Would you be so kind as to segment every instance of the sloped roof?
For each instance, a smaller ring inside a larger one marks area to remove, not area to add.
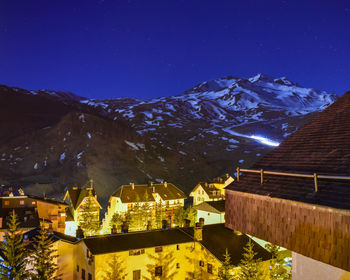
[[[332,105],[316,116],[307,124],[289,137],[280,145],[254,165],[253,169],[261,169],[272,171],[279,171],[295,173],[350,176],[350,92],[347,92]],[[259,174],[249,174],[243,173],[239,180],[230,184],[227,188],[228,189],[282,198],[350,210],[350,181],[321,179],[318,180],[318,192],[314,192],[314,184],[313,179],[270,175],[264,175],[264,183],[260,185],[260,178]]]
[[[195,209],[213,213],[221,214],[220,213],[225,213],[225,200],[219,200],[217,201],[206,201],[192,207]]]
[[[71,243],[75,243],[79,241],[80,240],[76,238],[62,233],[56,232],[55,232],[47,234],[52,238],[50,239],[54,242],[61,240],[63,240]],[[25,234],[29,240],[33,242],[34,241],[36,236],[40,235],[40,227],[37,227],[33,229],[25,233]]]
[[[217,188],[216,188],[214,184],[205,182],[199,182],[196,187],[191,191],[194,192],[200,187],[202,187],[204,191],[208,194],[209,198],[217,198],[222,196],[221,193],[222,192],[216,192],[221,190]]]
[[[96,255],[138,249],[149,248],[174,244],[178,244],[190,242],[193,242],[193,238],[189,236],[183,232],[179,229],[171,229],[167,230],[157,230],[137,232],[123,233],[125,234],[110,235],[94,237],[90,237],[83,239],[86,245],[92,253]]]
[[[152,194],[155,193],[159,194],[163,200],[168,200],[185,199],[186,195],[179,189],[171,183],[165,183],[167,184],[160,183],[162,184],[152,184],[151,186],[147,185],[134,185],[133,187],[130,185],[123,185],[111,196],[119,197],[123,203],[128,203],[140,201],[140,202],[154,202],[155,200]],[[147,192],[147,201],[145,199]]]
[[[77,209],[78,208],[84,199],[85,198],[89,196],[89,192],[90,188],[74,188],[67,190],[67,191],[65,195],[64,200],[69,196],[71,200],[73,209]],[[92,195],[95,196],[96,194],[95,190],[93,188],[92,190]],[[102,208],[98,202],[96,199],[96,201],[101,209]]]
[[[202,237],[202,241],[199,242],[214,255],[218,259],[222,262],[224,261],[224,255],[227,247],[227,249],[231,257],[231,263],[234,265],[238,265],[243,257],[244,248],[249,240],[248,236],[244,234],[239,235],[230,229],[225,227],[225,224],[220,224],[207,225],[203,226]],[[267,260],[271,258],[270,253],[253,240],[251,241],[254,245],[254,251],[257,252],[256,258],[260,258],[263,260]],[[182,230],[193,236],[194,230],[193,228],[183,228]]]
[[[56,200],[48,198],[39,197],[39,196],[28,195],[29,198],[47,203],[56,205],[64,207],[69,205],[65,202],[63,202]]]

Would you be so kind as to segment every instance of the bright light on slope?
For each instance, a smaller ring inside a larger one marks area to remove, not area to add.
[[[263,144],[271,146],[279,146],[280,143],[277,142],[261,136],[257,136],[253,135],[249,137],[251,138],[258,141]]]

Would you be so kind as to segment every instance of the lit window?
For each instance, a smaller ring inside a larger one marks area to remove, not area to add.
[[[35,201],[31,201],[33,202],[30,204],[35,205]]]
[[[157,266],[155,269],[155,276],[162,276],[162,266]]]
[[[24,205],[24,200],[20,200],[20,205]]]
[[[9,201],[5,201],[4,204],[5,206],[9,206]]]

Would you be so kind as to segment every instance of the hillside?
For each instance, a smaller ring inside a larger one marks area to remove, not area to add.
[[[28,192],[52,194],[59,198],[66,186],[83,185],[93,178],[99,196],[105,201],[112,192],[119,186],[130,182],[143,183],[151,180],[164,179],[177,185],[187,193],[199,180],[207,180],[227,172],[232,174],[236,166],[248,166],[255,162],[285,138],[334,101],[335,96],[322,91],[305,88],[285,78],[276,79],[259,74],[248,79],[227,77],[202,83],[177,96],[165,97],[149,100],[126,98],[103,100],[90,100],[73,94],[46,90],[32,91],[4,86],[0,86],[0,179],[2,184],[21,184]]]

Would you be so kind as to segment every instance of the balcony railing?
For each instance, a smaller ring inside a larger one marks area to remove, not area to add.
[[[315,193],[316,192],[318,192],[318,179],[339,180],[350,180],[350,176],[341,176],[323,175],[315,173],[311,174],[293,173],[284,172],[270,171],[266,171],[262,169],[258,170],[252,169],[240,169],[239,167],[236,169],[237,173],[237,182],[239,182],[240,177],[240,173],[246,172],[247,173],[253,173],[260,174],[260,183],[263,184],[264,182],[264,175],[288,176],[291,177],[312,178],[313,178],[314,182]]]

